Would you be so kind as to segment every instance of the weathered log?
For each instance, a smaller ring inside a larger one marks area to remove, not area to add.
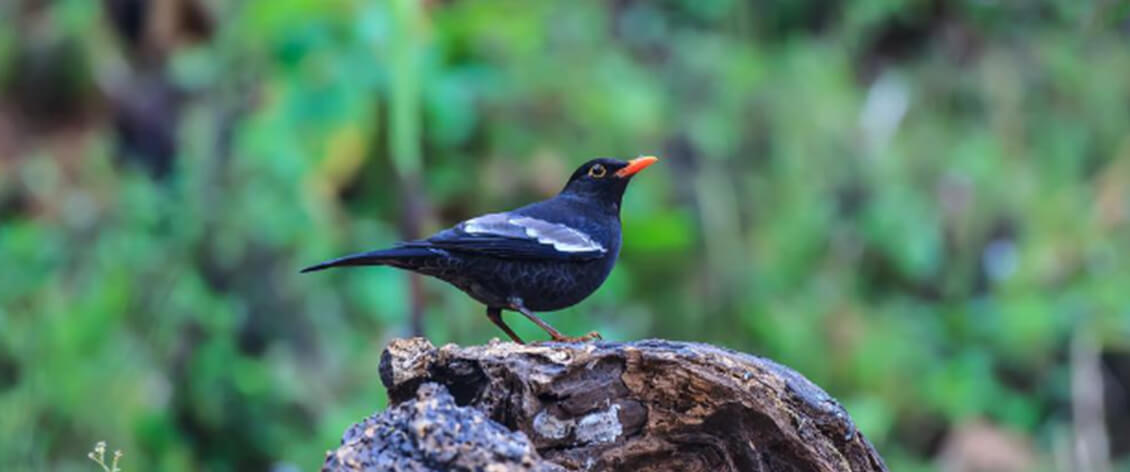
[[[393,340],[382,355],[380,375],[393,407],[349,429],[340,448],[328,455],[325,470],[452,470],[795,471],[887,471],[884,463],[841,406],[824,391],[794,371],[769,360],[703,344],[650,340],[629,343],[545,344],[529,345],[495,342],[482,346],[437,348],[423,338]]]

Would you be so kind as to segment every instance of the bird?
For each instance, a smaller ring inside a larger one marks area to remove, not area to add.
[[[602,338],[596,331],[577,337],[566,336],[534,313],[561,310],[581,302],[598,289],[613,269],[621,248],[621,203],[626,187],[636,174],[659,160],[653,156],[644,156],[626,161],[610,158],[591,159],[576,169],[560,192],[551,198],[507,211],[486,214],[466,220],[426,238],[398,243],[389,248],[347,255],[300,269],[302,273],[347,266],[390,266],[437,278],[455,286],[485,306],[488,319],[516,343],[525,343],[501,318],[504,310],[520,313],[545,331],[554,342],[583,342]]]

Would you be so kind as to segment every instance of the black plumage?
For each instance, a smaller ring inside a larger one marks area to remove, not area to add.
[[[533,311],[555,311],[574,305],[586,298],[604,282],[615,264],[621,245],[620,205],[627,184],[636,173],[656,161],[655,157],[641,157],[627,162],[613,159],[594,159],[579,167],[559,194],[549,199],[506,212],[494,213],[470,219],[425,239],[401,243],[391,248],[344,256],[305,268],[302,273],[343,266],[386,265],[413,271],[449,282],[487,306],[487,316],[516,342],[523,342],[500,318],[503,309],[520,312],[544,329],[555,340],[585,340],[600,337],[595,331],[579,338],[566,337],[535,315]]]

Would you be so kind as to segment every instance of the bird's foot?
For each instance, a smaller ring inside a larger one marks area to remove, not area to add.
[[[557,342],[575,343],[582,342],[587,342],[604,339],[597,331],[592,331],[585,335],[576,337],[560,335],[553,337],[552,341]]]

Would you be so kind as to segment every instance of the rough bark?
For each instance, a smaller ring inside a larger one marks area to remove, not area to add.
[[[703,344],[650,340],[630,343],[546,344],[528,345],[494,342],[484,346],[460,347],[452,344],[437,348],[423,338],[394,340],[383,354],[379,372],[393,406],[348,430],[339,449],[328,454],[325,470],[442,470],[805,471],[887,471],[884,463],[839,404],[824,391],[794,371],[769,360]]]

